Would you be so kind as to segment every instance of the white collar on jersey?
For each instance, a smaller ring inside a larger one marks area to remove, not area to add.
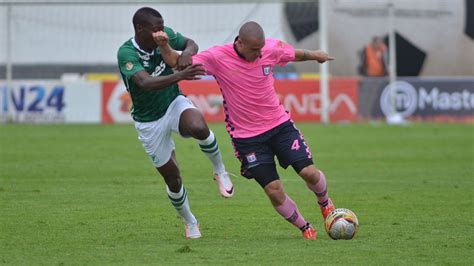
[[[139,46],[135,40],[133,36],[131,40],[133,45],[137,50],[138,50],[146,55],[151,56],[153,56],[155,51],[154,50],[150,53],[145,51],[139,47]]]

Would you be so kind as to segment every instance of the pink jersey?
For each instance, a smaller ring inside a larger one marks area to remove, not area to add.
[[[274,89],[274,80],[272,72],[273,67],[277,64],[283,66],[287,63],[294,60],[295,52],[292,46],[279,40],[273,39],[266,39],[265,45],[261,51],[261,57],[253,62],[249,62],[238,56],[233,47],[233,43],[220,46],[215,46],[194,56],[193,57],[193,63],[199,63],[203,64],[208,74],[215,77],[220,87],[224,100],[225,121],[227,125],[227,129],[231,137],[236,138],[247,138],[259,135],[273,128],[290,119],[289,115],[285,110],[281,103]]]

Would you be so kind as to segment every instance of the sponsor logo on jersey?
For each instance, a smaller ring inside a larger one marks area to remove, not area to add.
[[[137,52],[138,55],[140,59],[147,61],[150,60],[150,55],[148,54],[143,54],[143,55]]]
[[[129,62],[127,62],[126,65],[126,69],[130,71],[130,69],[131,71],[133,67],[133,63]]]
[[[156,77],[158,76],[165,70],[166,66],[165,62],[163,61],[162,60],[158,66],[157,65],[154,71],[151,75],[151,76]]]
[[[263,73],[266,77],[267,76],[269,75],[271,70],[271,66],[269,65],[264,65],[263,67],[262,65]]]

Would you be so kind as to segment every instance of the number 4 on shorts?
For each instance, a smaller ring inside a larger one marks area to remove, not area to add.
[[[298,150],[300,149],[300,145],[299,144],[298,139],[295,139],[293,142],[292,147],[291,145],[291,150]]]

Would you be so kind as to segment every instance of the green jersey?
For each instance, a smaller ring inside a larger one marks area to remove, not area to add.
[[[171,67],[164,62],[158,48],[149,53],[140,48],[133,38],[124,43],[118,50],[118,63],[121,75],[127,89],[130,94],[132,101],[132,105],[131,113],[134,120],[140,122],[148,122],[158,120],[165,114],[167,109],[171,103],[177,96],[182,94],[177,83],[171,85],[161,90],[147,91],[137,86],[132,80],[132,76],[140,71],[145,71],[154,77],[169,75],[173,73]],[[169,35],[169,44],[173,49],[182,51],[185,47],[185,38],[179,33],[175,32],[170,28],[164,26],[164,31]]]

